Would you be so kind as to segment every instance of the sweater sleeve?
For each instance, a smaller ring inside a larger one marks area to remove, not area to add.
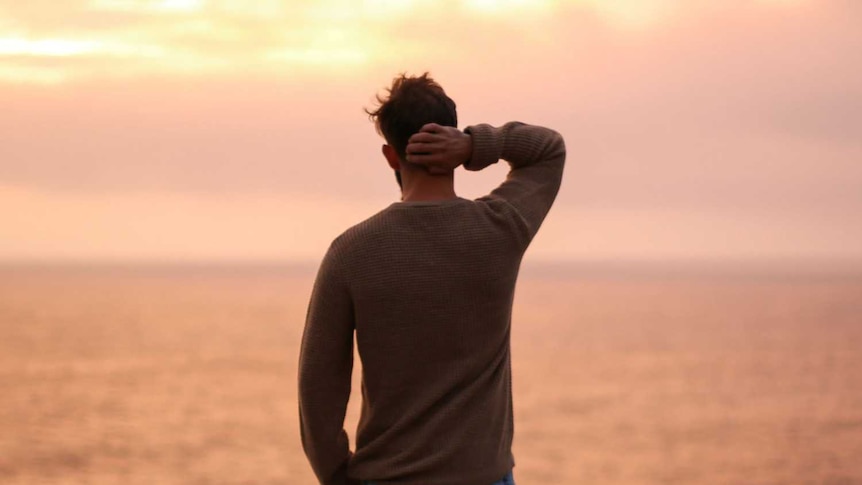
[[[352,454],[349,449],[349,440],[343,425],[350,393],[353,362],[353,338],[354,326],[352,301],[346,282],[341,275],[337,252],[331,246],[323,260],[313,287],[301,344],[298,381],[299,387],[299,414],[302,446],[321,485],[358,485],[360,481],[347,478],[347,466]]]
[[[510,170],[505,181],[490,193],[478,200],[504,200],[513,207],[526,226],[530,240],[534,237],[551,207],[560,188],[566,155],[565,144],[560,134],[550,129],[517,122],[511,122],[499,127],[482,124],[467,127],[464,131],[472,136],[473,152],[470,161],[463,166],[466,170],[478,171],[502,159],[506,160],[510,165]]]

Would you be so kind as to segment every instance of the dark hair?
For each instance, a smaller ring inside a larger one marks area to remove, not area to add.
[[[387,91],[388,96],[376,95],[379,106],[375,111],[364,110],[375,123],[376,131],[385,138],[386,142],[394,148],[403,161],[404,157],[408,139],[426,124],[435,123],[444,126],[457,126],[457,116],[455,102],[447,96],[442,87],[425,72],[421,75],[409,77],[403,73],[396,77]]]

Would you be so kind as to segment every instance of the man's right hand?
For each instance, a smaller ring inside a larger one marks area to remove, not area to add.
[[[425,166],[431,174],[446,174],[451,172],[459,166],[469,161],[472,155],[472,137],[454,127],[443,126],[433,123],[423,125],[420,131],[410,137],[406,149],[406,156],[409,163]]]

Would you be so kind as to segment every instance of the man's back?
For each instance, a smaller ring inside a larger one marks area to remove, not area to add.
[[[351,463],[351,475],[386,478],[394,456],[403,461],[402,472],[408,475],[463,462],[466,466],[457,473],[488,474],[474,465],[478,463],[505,463],[509,468],[494,471],[498,479],[512,466],[507,445],[512,439],[509,381],[509,327],[512,299],[522,246],[511,226],[484,203],[458,199],[454,201],[419,203],[396,203],[338,240],[352,257],[345,261],[355,310],[356,338],[363,368],[363,411],[357,437],[357,452]]]
[[[473,155],[466,169],[478,170],[505,157],[513,167],[506,181],[492,193],[475,201],[459,198],[436,201],[398,202],[345,232],[333,242],[322,264],[311,300],[301,358],[300,389],[303,442],[322,483],[351,483],[348,477],[381,483],[466,485],[491,484],[514,466],[511,450],[513,431],[510,351],[510,328],[513,297],[520,260],[553,202],[560,184],[565,154],[562,138],[551,130],[512,122],[499,129],[482,124],[465,130],[473,136]],[[342,424],[349,385],[354,330],[363,368],[363,403],[354,455],[350,456]]]

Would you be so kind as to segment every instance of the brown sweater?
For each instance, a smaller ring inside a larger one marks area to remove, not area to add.
[[[473,201],[461,198],[442,201],[397,202],[335,238],[321,264],[310,300],[299,361],[299,404],[302,444],[321,485],[359,484],[359,480],[373,480],[382,485],[488,485],[501,478],[515,465],[511,450],[513,427],[510,349],[510,326],[514,291],[521,258],[555,200],[561,182],[566,150],[561,135],[549,129],[513,122],[498,128],[483,124],[465,129],[472,136],[473,154],[465,169],[477,171],[504,158],[512,166],[506,180],[488,195]],[[351,385],[354,330],[362,365],[362,407],[353,454],[343,424]]]

